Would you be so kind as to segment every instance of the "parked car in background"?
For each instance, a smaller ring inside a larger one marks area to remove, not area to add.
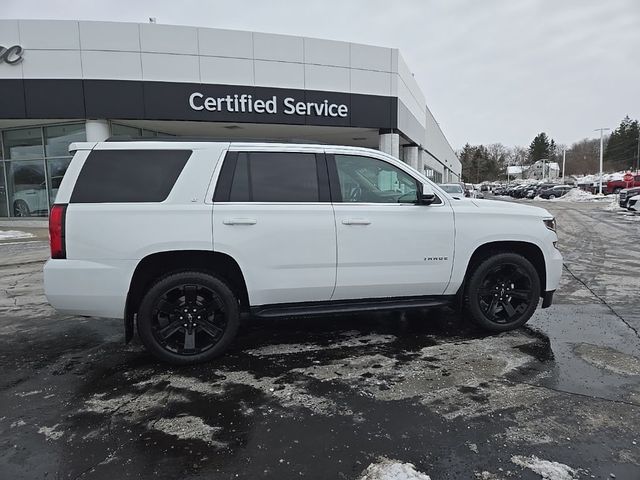
[[[444,191],[455,197],[459,196],[463,197],[467,195],[465,195],[465,190],[463,186],[463,184],[457,183],[453,183],[451,184],[443,184],[439,185]]]
[[[616,180],[611,180],[606,183],[606,191],[603,184],[603,193],[608,194],[612,193],[617,194],[621,191],[626,188],[640,187],[640,174],[633,175],[633,180],[629,182],[620,179]]]
[[[466,183],[464,184],[465,192],[465,197],[472,197],[473,195],[474,188],[472,184],[468,183]]]
[[[576,187],[568,185],[558,185],[542,190],[539,194],[540,197],[546,199],[553,199],[561,197],[571,190]]]
[[[640,194],[640,186],[632,188],[624,189],[619,192],[619,196],[618,200],[619,202],[619,206],[623,208],[628,208],[628,204],[630,199],[634,196]]]
[[[50,203],[45,182],[42,182],[39,186],[23,189],[15,192],[13,196],[13,214],[17,217],[44,216],[48,214]],[[63,177],[59,176],[51,179],[52,183],[50,188],[51,198],[55,198],[61,181]]]
[[[640,212],[640,195],[635,195],[629,199],[627,208],[631,211],[638,212]]]

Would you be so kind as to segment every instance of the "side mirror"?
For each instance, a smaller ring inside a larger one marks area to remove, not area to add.
[[[428,184],[422,184],[422,190],[419,201],[419,204],[424,205],[428,205],[432,204],[435,200],[435,194],[430,185]]]

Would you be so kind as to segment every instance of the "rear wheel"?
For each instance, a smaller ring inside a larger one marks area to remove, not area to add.
[[[151,287],[142,300],[138,314],[137,322],[139,335],[147,350],[160,360],[177,365],[193,364],[207,361],[223,353],[236,335],[239,324],[238,302],[234,294],[224,282],[214,276],[200,272],[181,272],[164,277]]]
[[[533,314],[537,307],[540,296],[540,282],[537,272],[531,263],[523,256],[513,253],[500,253],[492,256],[478,265],[471,273],[465,291],[465,303],[466,309],[475,323],[488,330],[500,332],[517,328],[525,324]]]

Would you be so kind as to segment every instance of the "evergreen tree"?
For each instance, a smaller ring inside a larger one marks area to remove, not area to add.
[[[627,115],[621,122],[619,126],[612,132],[606,145],[604,153],[605,170],[623,170],[636,168],[637,164],[637,152],[638,138],[640,134],[640,128],[638,120],[632,120]]]
[[[532,164],[539,160],[544,159],[550,159],[551,153],[551,143],[546,133],[545,132],[541,132],[534,138],[529,147],[529,162]],[[553,144],[555,149],[555,141]]]

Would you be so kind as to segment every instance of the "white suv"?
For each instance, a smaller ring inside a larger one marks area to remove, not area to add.
[[[520,327],[530,318],[542,297],[542,308],[549,307],[563,268],[552,216],[544,209],[504,202],[454,198],[403,162],[378,151],[360,148],[321,145],[192,141],[134,141],[72,144],[75,154],[63,180],[50,215],[51,258],[44,267],[45,289],[49,303],[64,314],[124,319],[127,341],[132,337],[135,323],[142,342],[158,358],[178,365],[205,361],[223,352],[235,336],[241,315],[259,317],[323,315],[374,310],[400,310],[448,304],[460,305],[478,325],[496,332]]]

